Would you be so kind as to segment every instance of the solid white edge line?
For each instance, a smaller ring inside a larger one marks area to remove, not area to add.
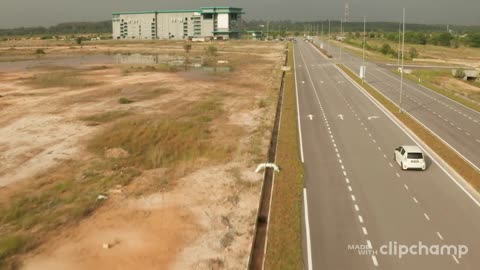
[[[460,264],[459,260],[457,259],[455,255],[452,255],[453,258],[457,264]]]
[[[393,119],[394,116],[391,116],[389,111],[388,113],[385,108],[384,110],[383,105],[382,105],[372,98],[368,92],[361,87],[346,74],[338,66],[334,65],[341,74],[346,78],[357,88],[369,99],[396,125],[411,139],[425,152],[431,153],[430,151],[426,151],[424,147],[408,132],[396,121],[400,120]],[[480,202],[455,179],[431,154],[430,156],[433,161],[466,195],[480,208]],[[471,185],[462,178],[461,178],[465,184],[469,186],[472,189]],[[413,130],[411,134],[414,134]]]
[[[302,138],[301,125],[300,116],[299,101],[297,76],[296,74],[297,72],[295,56],[295,47],[293,44],[293,51],[294,71],[295,85],[296,95],[297,115],[297,119],[299,136],[300,148],[300,152],[301,162],[304,163],[303,143]]]
[[[370,240],[366,240],[368,248],[372,249],[373,247]]]
[[[374,266],[378,267],[376,266],[378,266],[378,262],[376,256],[374,255],[371,256]]]
[[[311,270],[313,269],[312,260],[311,243],[310,234],[310,229],[309,220],[308,211],[307,192],[305,187],[303,191],[304,195],[304,207],[305,215],[304,213],[305,219],[306,234],[307,248],[307,270]]]

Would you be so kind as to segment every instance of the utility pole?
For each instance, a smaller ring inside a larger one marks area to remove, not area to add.
[[[399,23],[398,35],[399,39],[397,40],[399,40],[398,45],[397,62],[397,66],[400,66],[400,58],[401,42],[401,23]]]
[[[340,19],[340,41],[342,44],[340,46],[340,60],[342,60],[343,43],[342,39],[343,37],[343,19]]]
[[[321,49],[324,49],[323,41],[324,29],[324,25],[322,20],[321,25],[321,38],[320,36],[321,44]]]
[[[364,83],[366,74],[365,58],[365,54],[366,38],[366,16],[364,16],[364,31],[363,48],[363,56],[361,72],[362,78],[362,84]]]
[[[400,96],[400,100],[399,107],[400,111],[398,112],[402,113],[403,111],[402,104],[403,86],[404,68],[404,54],[405,36],[405,8],[403,8],[403,25],[402,44],[402,51],[401,72],[401,77]]]
[[[330,50],[330,46],[329,43],[331,32],[330,33],[331,26],[331,22],[329,18],[328,23],[328,35],[327,40],[328,50]]]
[[[266,38],[268,42],[269,32],[269,20],[267,20],[267,33]]]

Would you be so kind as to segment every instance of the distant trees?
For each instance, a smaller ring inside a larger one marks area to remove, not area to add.
[[[385,55],[391,54],[395,54],[395,52],[388,43],[384,43],[380,49],[380,52]]]
[[[468,42],[471,47],[473,47],[480,48],[480,33],[475,33],[477,34],[472,34],[469,38]]]
[[[451,40],[455,38],[452,35],[452,34],[444,32],[444,33],[437,34],[433,34],[432,38],[430,39],[433,45],[446,46],[450,46],[451,44]]]
[[[112,23],[109,19],[109,21],[93,22],[82,22],[62,23],[54,26],[48,27],[23,27],[11,29],[0,29],[0,36],[8,36],[31,35],[43,35],[46,37],[50,35],[75,34],[100,33],[112,33]]]

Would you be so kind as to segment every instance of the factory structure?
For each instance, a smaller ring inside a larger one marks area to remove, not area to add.
[[[113,39],[168,39],[172,40],[193,39],[228,39],[240,37],[240,29],[243,13],[241,8],[227,7],[203,7],[197,10],[164,10],[137,12],[116,12],[112,14]]]

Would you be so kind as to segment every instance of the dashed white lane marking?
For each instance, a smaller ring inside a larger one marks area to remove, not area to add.
[[[351,195],[351,197],[352,201],[356,201],[356,199],[354,195]]]
[[[376,143],[376,140],[375,139],[371,140],[374,142],[372,143]]]
[[[457,264],[460,264],[459,260],[457,259],[455,255],[452,255],[452,256],[454,260]]]
[[[337,152],[337,157],[340,158],[340,156]]]
[[[384,158],[388,158],[387,157],[384,153],[384,156],[383,154]]]
[[[352,192],[352,187],[350,186],[348,186],[349,191]]]
[[[338,160],[341,165],[343,163],[341,159]]]
[[[367,247],[371,249],[373,248],[373,247],[370,240],[366,240],[367,242]]]
[[[407,191],[409,188],[405,183],[404,186]]]
[[[364,227],[362,227],[362,230],[364,235],[368,235],[367,229]]]
[[[377,259],[375,255],[373,255],[371,256],[374,266],[377,267],[378,267],[378,263]]]
[[[425,218],[430,221],[430,218],[427,213],[424,213]]]
[[[346,171],[343,171],[344,176],[348,176],[347,175]]]
[[[359,222],[363,224],[364,222],[363,217],[360,215],[358,216]]]
[[[349,184],[350,182],[348,178],[345,178],[346,183]]]
[[[345,168],[342,164],[341,166],[341,169],[344,170],[345,170]]]
[[[376,148],[381,151],[381,147],[379,146]]]
[[[398,173],[396,173],[396,175],[399,179],[400,178],[400,174]]]
[[[390,162],[389,161],[389,166],[393,168],[393,164]]]
[[[355,204],[354,207],[357,212],[359,211],[359,208],[357,204]]]
[[[464,133],[468,136],[470,136],[470,133],[466,132]]]
[[[418,204],[418,200],[414,197],[413,196],[413,201],[417,204]]]
[[[436,232],[437,236],[442,240],[444,240],[443,236],[439,233],[441,232]]]

